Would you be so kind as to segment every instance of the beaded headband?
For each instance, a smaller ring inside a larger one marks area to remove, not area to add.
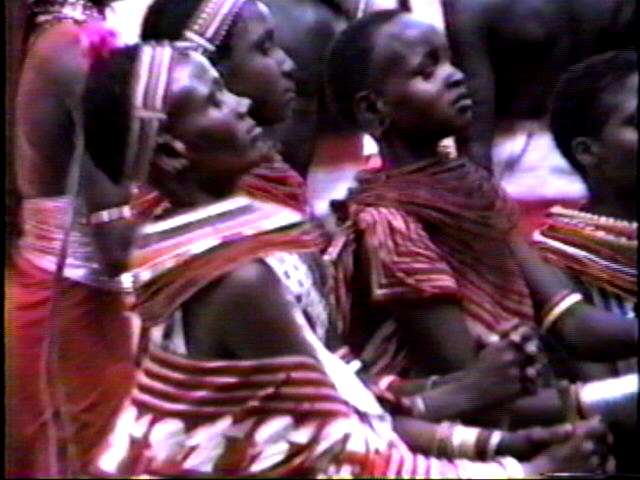
[[[30,5],[30,10],[35,16],[35,23],[42,24],[52,21],[69,20],[81,23],[91,20],[101,20],[105,18],[98,8],[86,0],[53,0],[50,3],[36,6]]]
[[[240,9],[246,0],[204,0],[189,21],[183,33],[183,39],[188,42],[195,44],[199,51],[214,52],[226,35]]]
[[[130,126],[125,163],[125,179],[131,180],[145,181],[149,165],[158,141],[158,135],[167,118],[166,95],[169,84],[169,71],[174,50],[168,41],[158,43],[146,43],[141,45],[136,61],[131,89],[131,109]]]

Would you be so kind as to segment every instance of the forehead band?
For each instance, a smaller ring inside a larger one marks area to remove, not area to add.
[[[229,30],[233,22],[246,0],[204,0],[191,18],[183,32],[183,41],[190,42],[195,48],[201,52],[214,52],[225,37]]]
[[[131,88],[131,112],[127,154],[125,161],[125,174],[127,179],[132,180],[145,181],[148,167],[155,150],[160,132],[166,123],[167,115],[166,96],[169,84],[171,62],[174,51],[169,42],[142,44],[136,60]]]

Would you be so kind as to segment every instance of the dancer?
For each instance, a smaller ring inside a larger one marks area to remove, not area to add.
[[[114,413],[130,387],[132,368],[130,325],[122,313],[120,300],[109,277],[125,260],[117,254],[127,249],[131,236],[131,229],[121,212],[142,213],[159,205],[153,197],[142,196],[139,203],[121,207],[130,200],[129,190],[112,184],[84,157],[78,104],[90,62],[107,54],[116,43],[115,34],[104,26],[102,17],[109,1],[68,0],[60,1],[34,0],[28,4],[29,11],[25,33],[25,56],[19,81],[16,103],[15,157],[18,189],[22,200],[20,216],[21,235],[14,249],[8,272],[7,303],[9,439],[8,472],[10,476],[45,476],[71,474],[105,432]],[[59,466],[57,451],[68,451],[69,466],[64,458]],[[73,219],[67,250],[63,244]],[[55,273],[66,256],[60,279]],[[59,414],[66,432],[56,427]],[[84,373],[78,376],[79,365]]]

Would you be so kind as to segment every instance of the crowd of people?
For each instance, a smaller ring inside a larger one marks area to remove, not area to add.
[[[195,478],[234,477],[532,478],[568,474],[640,474],[636,449],[638,380],[636,168],[638,72],[632,33],[637,25],[633,0],[442,0],[445,30],[418,17],[406,0],[153,0],[145,13],[138,42],[124,45],[105,20],[111,0],[24,0],[19,72],[15,85],[10,173],[15,171],[17,228],[6,267],[7,477]],[[535,223],[522,220],[547,176],[511,189],[507,173],[528,171],[522,165],[550,166],[548,183],[558,182]],[[516,131],[526,139],[515,155],[500,149],[501,135]]]

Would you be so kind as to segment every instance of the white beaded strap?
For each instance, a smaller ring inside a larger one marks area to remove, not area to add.
[[[188,23],[183,33],[182,37],[184,41],[191,42],[197,50],[211,52],[215,51],[226,35],[240,9],[246,0],[205,0],[200,5]]]
[[[136,61],[131,92],[131,110],[130,127],[125,164],[125,176],[126,180],[144,181],[147,175],[149,163],[154,153],[160,131],[166,120],[166,94],[169,83],[169,73],[172,57],[174,51],[168,42],[142,44]]]

